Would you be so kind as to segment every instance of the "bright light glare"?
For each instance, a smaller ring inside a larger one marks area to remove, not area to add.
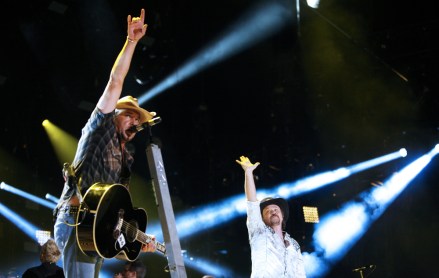
[[[401,148],[399,152],[400,152],[401,157],[406,157],[407,155],[407,150],[405,148]]]
[[[334,257],[338,257],[338,253],[346,246],[348,242],[356,241],[365,229],[366,219],[365,207],[363,205],[356,203],[348,203],[340,210],[335,213],[327,215],[321,222],[314,234],[314,243],[324,250],[325,250],[325,257],[333,258]]]
[[[275,33],[291,18],[291,10],[279,3],[271,2],[263,5],[249,12],[245,16],[226,31],[226,35],[209,45],[161,82],[156,86],[138,98],[140,106],[160,93],[180,82],[190,77],[198,72],[231,56]]]
[[[208,229],[230,221],[230,219],[236,218],[237,216],[242,215],[246,212],[245,197],[242,193],[241,195],[229,198],[225,200],[212,204],[206,205],[195,210],[191,210],[180,214],[176,217],[176,224],[178,232],[180,238],[191,236]],[[149,233],[157,235],[157,234],[161,233],[161,227],[157,224],[150,224],[148,228]]]
[[[348,177],[350,175],[350,171],[345,168],[341,168],[333,171],[324,172],[324,173],[317,174],[313,176],[302,179],[288,185],[287,184],[288,192],[285,197],[299,196],[299,195],[313,191],[325,185],[327,185]]]
[[[51,209],[54,209],[56,205],[52,202],[46,201],[46,200],[35,196],[25,192],[12,186],[2,182],[0,186],[2,190],[4,190],[20,196],[30,200],[34,202],[47,207]]]
[[[314,8],[318,8],[319,4],[319,0],[308,0],[306,1],[308,5],[308,6]]]
[[[29,237],[36,241],[38,240],[35,236],[37,230],[41,230],[42,229],[38,228],[13,211],[7,207],[0,203],[0,214],[4,216],[13,224],[19,228],[22,231]]]
[[[56,204],[57,204],[59,200],[60,199],[48,193],[45,195],[45,198],[55,203]]]
[[[313,235],[315,252],[311,253],[304,252],[304,257],[307,275],[309,277],[323,277],[336,262],[339,261],[367,230],[373,222],[379,218],[387,208],[406,187],[430,162],[437,153],[434,149],[427,154],[419,158],[388,179],[382,186],[373,188],[359,195],[360,198],[356,201],[346,203],[341,209],[325,215],[317,225]]]
[[[42,230],[38,230],[35,232],[35,236],[36,236],[38,242],[41,246],[47,242],[47,240],[51,238],[51,232],[49,231]]]
[[[246,203],[245,194],[236,196],[186,212],[181,214],[176,217],[176,224],[180,239],[188,236],[192,236],[199,232],[220,225],[246,213]],[[282,184],[276,188],[268,190],[264,189],[258,189],[258,199],[260,200],[268,196],[280,196],[286,199],[310,192],[324,186],[350,176],[354,172],[358,172],[400,157],[399,151],[381,157],[357,164],[348,168],[343,167],[335,170],[322,173],[296,181],[297,182]],[[152,234],[157,234],[161,233],[161,229],[159,225],[150,224],[149,229]]]
[[[303,210],[304,218],[306,223],[319,223],[319,219],[318,208],[316,207],[303,206]]]
[[[380,165],[398,158],[404,157],[407,155],[407,151],[403,148],[395,152],[379,157],[360,163],[347,168],[352,172],[353,173],[354,173]]]
[[[186,265],[201,272],[205,274],[211,275],[214,277],[234,277],[234,272],[224,266],[215,265],[215,264],[209,261],[199,258],[189,257],[185,256],[184,259],[185,265]]]

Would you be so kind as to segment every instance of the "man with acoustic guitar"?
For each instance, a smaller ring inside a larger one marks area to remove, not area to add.
[[[135,127],[147,122],[155,116],[155,112],[149,112],[139,106],[137,99],[130,96],[121,97],[124,80],[128,72],[137,43],[145,34],[148,25],[144,23],[145,17],[145,10],[141,9],[140,17],[127,17],[127,35],[124,45],[117,58],[112,68],[108,83],[94,110],[83,129],[72,165],[65,164],[64,173],[66,181],[60,200],[55,211],[54,233],[56,242],[62,252],[63,264],[65,277],[98,277],[105,257],[100,256],[104,251],[96,250],[96,246],[87,246],[87,240],[80,246],[81,239],[75,228],[88,217],[97,217],[91,214],[92,210],[86,210],[91,204],[83,204],[84,198],[96,183],[110,184],[116,184],[124,190],[128,188],[133,158],[125,147],[127,142],[131,141],[135,136],[137,131]],[[117,223],[110,237],[114,239],[114,245],[107,248],[114,248],[121,251],[130,239],[120,237],[125,225],[129,225],[124,222],[123,208],[114,217]],[[154,252],[157,248],[155,236],[143,234],[143,239],[139,245],[139,251],[148,252]],[[96,241],[96,234],[92,232],[90,242]],[[113,194],[115,201],[119,198],[118,194]],[[101,205],[108,205],[99,203],[99,208],[102,212]],[[131,236],[137,239],[137,233]],[[110,203],[114,200],[104,200]],[[89,250],[96,252],[83,252]],[[105,194],[107,199],[110,194]],[[146,230],[146,224],[143,225]],[[80,217],[81,213],[84,217]]]

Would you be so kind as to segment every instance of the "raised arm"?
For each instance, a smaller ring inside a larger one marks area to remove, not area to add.
[[[256,188],[253,175],[253,171],[261,163],[257,162],[253,164],[248,158],[249,157],[242,156],[241,155],[240,160],[236,160],[237,163],[240,164],[244,171],[245,179],[245,185],[244,183],[246,197],[248,201],[257,201],[256,192]]]
[[[130,67],[131,62],[137,42],[146,34],[147,24],[144,24],[145,16],[145,10],[141,9],[140,17],[132,17],[128,14],[127,23],[127,37],[125,43],[116,60],[112,68],[109,80],[103,93],[98,102],[97,107],[104,113],[109,113],[114,110],[121,95],[124,81]]]

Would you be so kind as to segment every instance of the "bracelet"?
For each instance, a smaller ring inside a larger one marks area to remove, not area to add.
[[[138,40],[135,40],[128,37],[130,36],[127,36],[127,40],[132,43],[136,42]]]

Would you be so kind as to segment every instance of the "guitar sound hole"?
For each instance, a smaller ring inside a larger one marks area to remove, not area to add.
[[[127,239],[127,241],[132,242],[133,242],[136,240],[136,236],[138,228],[138,224],[136,221],[132,220],[129,223],[129,225],[127,225],[125,235],[126,233]]]

